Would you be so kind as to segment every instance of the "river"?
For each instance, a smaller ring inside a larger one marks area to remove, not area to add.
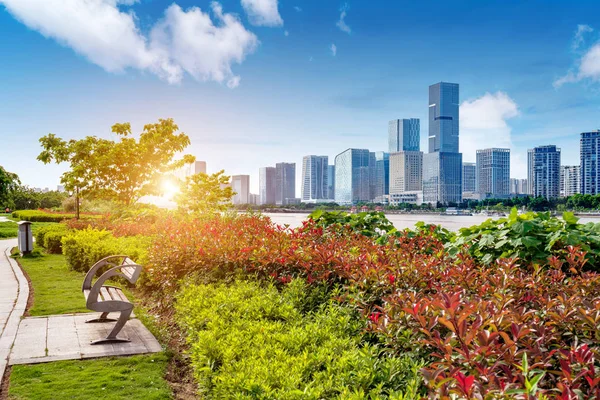
[[[386,216],[394,225],[397,229],[414,228],[415,223],[422,221],[432,224],[440,225],[449,230],[456,231],[461,228],[479,224],[490,218],[499,218],[497,217],[489,217],[480,215],[466,216],[457,216],[433,214],[386,214]],[[300,226],[302,221],[306,219],[308,214],[304,213],[264,213],[268,216],[276,223],[282,225],[286,224],[293,228]],[[595,222],[600,222],[600,218],[588,217],[580,217],[580,223]]]

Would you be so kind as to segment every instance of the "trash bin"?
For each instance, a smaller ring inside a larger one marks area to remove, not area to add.
[[[33,249],[33,239],[31,227],[31,222],[27,221],[19,221],[18,224],[18,245],[19,251],[23,254],[29,254]]]

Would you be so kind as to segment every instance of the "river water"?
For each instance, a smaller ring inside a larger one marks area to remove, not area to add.
[[[466,216],[457,216],[433,214],[386,214],[386,216],[394,225],[397,229],[414,228],[415,223],[421,221],[432,224],[440,225],[449,230],[456,231],[461,228],[479,224],[490,218],[499,218],[480,215]],[[275,223],[282,225],[286,224],[293,228],[300,226],[302,221],[306,219],[308,214],[304,213],[264,213]],[[600,222],[600,218],[586,217],[581,217],[579,223],[595,222]]]

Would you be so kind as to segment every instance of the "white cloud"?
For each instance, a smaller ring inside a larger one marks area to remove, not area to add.
[[[238,18],[231,14],[224,14],[220,5],[214,1],[211,6],[217,25],[212,20],[209,14],[196,7],[184,11],[174,3],[165,12],[165,17],[152,28],[150,36],[146,37],[138,28],[136,15],[132,12],[123,12],[118,6],[135,4],[136,0],[1,0],[0,1],[13,16],[27,26],[71,49],[109,72],[121,73],[129,69],[147,70],[172,83],[181,82],[184,70],[198,80],[210,80],[224,82],[235,77],[231,70],[232,63],[241,63],[247,54],[252,54],[259,42],[254,34],[246,30]]]
[[[302,8],[298,6],[294,6],[294,10],[298,12],[302,12]]]
[[[563,76],[557,79],[553,83],[554,87],[558,88],[567,83],[573,83],[588,79],[594,82],[600,81],[600,42],[597,42],[586,50],[585,50],[583,54],[577,61],[575,67],[570,70]],[[573,51],[578,51],[584,42],[584,34],[594,31],[589,25],[578,25],[578,28],[575,34],[572,46]]]
[[[238,87],[241,80],[241,77],[239,76],[234,76],[227,81],[227,86],[231,89]]]
[[[330,47],[331,52],[334,57],[337,55],[337,48],[335,44],[331,44]]]
[[[250,24],[258,26],[283,26],[283,21],[278,11],[278,0],[241,0],[241,3],[245,11],[249,18]]]
[[[464,101],[460,106],[460,149],[463,154],[463,161],[475,161],[476,150],[495,147],[511,149],[511,177],[526,177],[526,163],[524,157],[514,146],[511,136],[511,127],[506,121],[519,115],[518,105],[505,93],[500,91],[495,93],[487,93],[476,99]]]
[[[349,34],[351,33],[351,28],[346,24],[345,19],[349,7],[347,3],[345,3],[340,10],[340,17],[336,24],[336,25],[340,30]]]

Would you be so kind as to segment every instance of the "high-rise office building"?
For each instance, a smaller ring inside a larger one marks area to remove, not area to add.
[[[372,200],[371,193],[371,182],[374,175],[373,170],[375,169],[374,160],[374,154],[365,149],[348,149],[335,157],[335,202],[339,204],[352,204],[358,202],[366,202]]]
[[[513,195],[524,195],[528,194],[528,180],[526,179],[511,178],[510,181],[510,194]]]
[[[560,193],[561,197],[567,197],[571,196],[580,192],[581,185],[580,172],[580,165],[574,166],[561,166],[560,183]]]
[[[374,153],[375,159],[375,185],[374,189],[373,198],[381,201],[385,196],[389,194],[390,176],[390,168],[389,153],[380,151]]]
[[[526,194],[533,196],[534,190],[533,191],[534,179],[534,149],[528,149],[527,164],[527,189]]]
[[[288,199],[295,199],[296,197],[295,193],[296,187],[295,181],[296,173],[296,163],[276,163],[276,188],[275,201],[277,205],[285,205],[289,203]]]
[[[548,145],[533,148],[533,185],[531,186],[533,191],[532,195],[536,197],[541,196],[547,198],[556,198],[560,196],[560,177],[561,155],[561,150],[553,145]]]
[[[250,194],[249,190],[250,184],[249,185],[250,175],[233,175],[231,178],[231,184],[232,190],[236,193],[233,198],[232,201],[234,205],[246,204],[250,204]]]
[[[422,191],[423,161],[423,153],[419,151],[403,151],[401,152],[391,153],[389,157],[390,183],[390,195],[408,192]]]
[[[581,133],[580,142],[580,193],[585,194],[590,194],[594,195],[600,193],[600,130]]]
[[[322,156],[311,155],[303,157],[302,176],[301,199],[302,202],[309,203],[326,202],[328,198],[328,156]]]
[[[276,167],[264,167],[259,169],[259,203],[262,205],[275,205],[276,189]]]
[[[429,87],[429,153],[423,156],[423,201],[431,204],[440,203],[444,204],[455,203],[460,203],[462,199],[462,155],[459,151],[459,84],[440,82]]]
[[[328,165],[328,172],[327,177],[328,183],[327,181],[328,194],[327,198],[331,200],[335,200],[335,166],[333,165]]]
[[[463,162],[463,193],[476,193],[477,190],[476,185],[476,163],[468,162]]]
[[[187,164],[178,169],[173,173],[178,179],[183,180],[187,177],[200,173],[206,174],[206,161],[194,161],[193,163]]]
[[[477,191],[482,197],[493,198],[504,198],[510,196],[510,149],[494,148],[477,150],[476,154],[477,184]]]
[[[390,153],[402,151],[420,151],[420,120],[416,118],[409,119],[397,119],[389,121],[388,128],[389,151]]]

